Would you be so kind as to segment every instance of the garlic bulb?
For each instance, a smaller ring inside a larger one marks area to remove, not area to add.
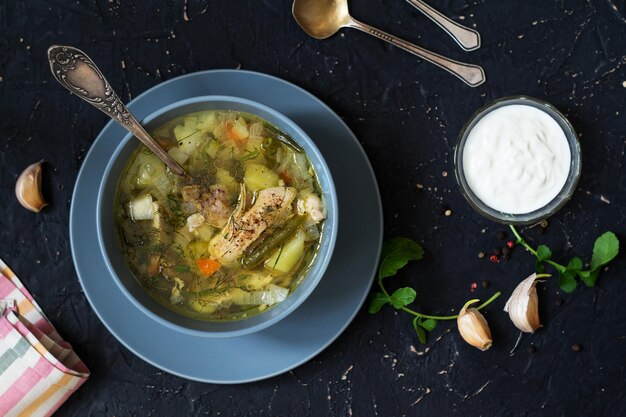
[[[492,341],[490,329],[486,320],[482,314],[475,308],[467,308],[480,300],[470,300],[462,308],[457,318],[457,326],[462,337],[467,343],[484,351],[488,349],[492,346]]]
[[[47,205],[41,193],[41,168],[43,161],[40,161],[27,167],[18,178],[15,190],[17,199],[23,207],[34,212],[38,212]]]
[[[523,332],[530,333],[534,333],[541,325],[538,312],[538,298],[536,288],[536,284],[537,274],[532,274],[518,285],[515,289],[504,307],[504,311],[508,312],[510,318],[513,322],[515,326]]]

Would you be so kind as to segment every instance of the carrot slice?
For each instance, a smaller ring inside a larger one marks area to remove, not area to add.
[[[237,135],[233,129],[235,127],[235,123],[231,121],[226,121],[228,122],[225,122],[227,137],[241,150],[247,146],[247,141],[248,143],[247,136],[246,138],[242,138]]]
[[[285,185],[290,185],[293,179],[294,178],[285,171],[283,171],[279,173],[279,177],[287,184]]]
[[[159,255],[155,255],[153,256],[152,256],[146,270],[147,274],[152,277],[157,276],[160,272],[160,257]]]
[[[206,258],[200,258],[195,261],[201,273],[205,276],[209,276],[215,273],[221,267],[220,263],[214,260]]]

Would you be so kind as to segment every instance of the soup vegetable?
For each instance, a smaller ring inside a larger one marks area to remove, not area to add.
[[[260,118],[246,113],[227,111],[205,111],[179,117],[156,129],[152,135],[187,172],[188,176],[180,177],[170,172],[162,162],[142,145],[132,155],[119,182],[115,216],[117,231],[125,259],[132,273],[153,298],[170,309],[189,317],[212,321],[240,319],[256,314],[286,299],[308,271],[320,242],[326,211],[316,174],[303,150],[288,136]]]

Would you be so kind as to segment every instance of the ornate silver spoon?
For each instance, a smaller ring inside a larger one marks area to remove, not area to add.
[[[475,30],[466,27],[452,20],[421,0],[406,0],[412,5],[423,13],[438,25],[445,31],[466,51],[472,51],[480,48],[481,44],[480,34]]]
[[[56,80],[71,92],[106,114],[130,132],[144,144],[175,173],[179,175],[185,175],[185,171],[151,136],[131,113],[119,98],[96,65],[85,53],[78,49],[70,46],[53,45],[48,50],[48,57],[52,73]]]

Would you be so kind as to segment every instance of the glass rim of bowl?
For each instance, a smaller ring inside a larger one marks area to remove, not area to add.
[[[504,224],[529,224],[539,222],[552,216],[564,206],[571,198],[576,189],[580,176],[582,165],[580,143],[577,135],[571,123],[561,112],[548,102],[532,97],[524,95],[502,97],[495,100],[477,110],[464,125],[458,136],[454,151],[454,172],[461,194],[473,209],[487,219]],[[492,111],[505,106],[514,104],[527,105],[540,110],[552,117],[556,121],[563,131],[570,147],[570,167],[567,179],[561,190],[548,204],[531,212],[518,214],[506,213],[492,208],[478,198],[467,182],[463,168],[463,153],[469,134],[473,128],[481,119]]]

